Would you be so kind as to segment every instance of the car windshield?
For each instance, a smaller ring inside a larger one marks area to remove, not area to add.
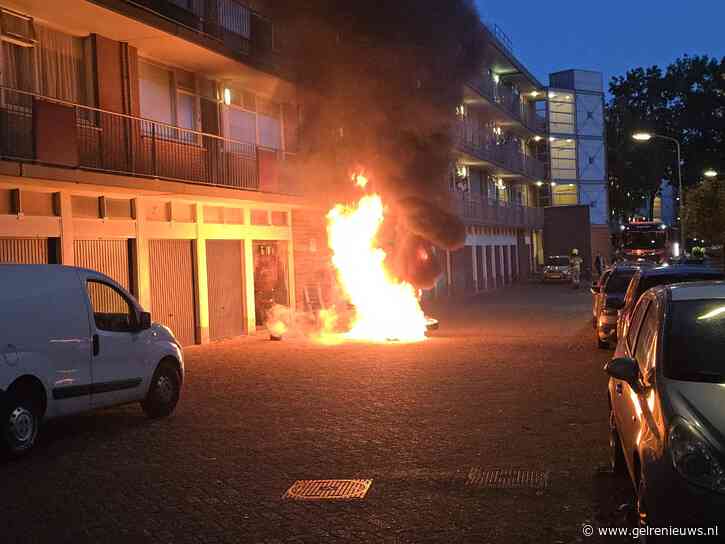
[[[626,293],[629,283],[635,272],[635,270],[627,270],[625,271],[617,271],[612,274],[608,280],[605,287],[605,293]]]
[[[655,231],[631,231],[624,234],[624,249],[664,249],[666,236],[664,230],[659,230]]]
[[[569,258],[567,257],[563,257],[559,256],[557,257],[548,257],[547,260],[547,266],[568,266],[569,264]]]
[[[676,380],[718,383],[725,383],[725,319],[725,298],[716,300],[700,300],[674,301],[671,306],[671,316],[667,324],[664,369],[665,376]]]

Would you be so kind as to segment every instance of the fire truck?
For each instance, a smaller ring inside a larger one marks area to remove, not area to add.
[[[671,255],[670,238],[670,230],[667,225],[659,221],[633,221],[621,227],[620,255],[627,260],[643,259],[656,262],[663,262]]]

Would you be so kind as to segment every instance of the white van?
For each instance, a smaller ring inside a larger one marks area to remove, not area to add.
[[[163,417],[172,413],[178,401],[184,374],[183,356],[181,348],[170,330],[162,325],[151,323],[150,314],[144,311],[130,294],[107,276],[91,270],[57,265],[11,265],[0,265],[0,442],[11,455],[21,455],[33,446],[42,420],[125,403],[140,402],[147,415],[153,418]]]

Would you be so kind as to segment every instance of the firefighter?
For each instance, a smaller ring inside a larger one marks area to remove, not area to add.
[[[570,259],[571,274],[572,284],[574,289],[578,289],[580,285],[582,261],[577,248],[573,248],[571,252]]]

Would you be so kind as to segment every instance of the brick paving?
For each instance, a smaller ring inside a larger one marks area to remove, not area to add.
[[[477,298],[463,305],[432,308],[431,312],[442,320],[441,328],[427,342],[411,345],[346,345],[322,347],[300,339],[271,342],[261,335],[187,349],[187,382],[175,416],[151,423],[135,405],[47,423],[36,451],[29,458],[0,464],[0,539],[4,542],[195,542],[275,543],[370,542],[376,543],[473,542],[580,542],[582,523],[622,524],[628,509],[617,510],[619,503],[631,501],[626,483],[613,481],[602,469],[607,457],[605,378],[601,369],[608,353],[596,349],[589,318],[590,296],[561,286],[527,285]],[[374,479],[373,485],[363,501],[328,503],[282,501],[281,497],[296,479]],[[465,485],[470,468],[539,470],[549,472],[549,489],[479,489]]]

